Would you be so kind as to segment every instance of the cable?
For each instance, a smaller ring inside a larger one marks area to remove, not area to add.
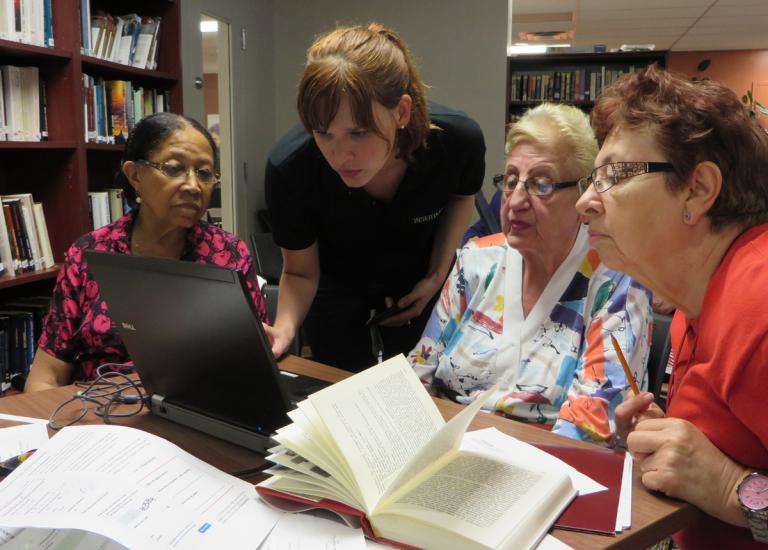
[[[93,410],[94,414],[101,417],[106,424],[110,424],[112,418],[127,417],[137,415],[144,409],[147,396],[142,390],[143,386],[141,382],[130,378],[129,375],[135,371],[133,365],[114,363],[106,363],[99,366],[96,370],[97,378],[88,383],[78,382],[74,384],[83,389],[77,391],[68,399],[59,405],[50,415],[48,425],[52,430],[58,430],[64,427],[73,425],[85,417],[89,410]],[[64,420],[57,420],[57,416],[70,404],[77,402],[83,407],[71,417]],[[127,412],[111,412],[114,405],[135,406]],[[104,370],[108,368],[113,369],[117,368],[120,370]]]

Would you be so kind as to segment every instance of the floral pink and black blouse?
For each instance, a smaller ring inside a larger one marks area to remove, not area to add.
[[[99,289],[83,257],[84,249],[131,255],[130,240],[135,214],[131,212],[112,223],[79,238],[68,250],[65,261],[58,275],[49,312],[39,342],[39,347],[56,358],[74,365],[74,379],[95,379],[97,367],[104,363],[125,363],[130,361],[127,351],[109,315],[105,301],[100,296]],[[235,236],[201,220],[188,230],[185,248],[181,260],[238,269],[244,273],[248,288],[260,320],[267,322],[265,304],[259,289],[250,252],[245,243]]]

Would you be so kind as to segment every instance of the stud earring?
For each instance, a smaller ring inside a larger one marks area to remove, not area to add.
[[[140,196],[137,196],[136,198],[136,202],[137,204],[141,204],[142,201]]]
[[[686,223],[690,223],[692,220],[692,213],[688,211],[685,211],[684,214],[684,220]]]

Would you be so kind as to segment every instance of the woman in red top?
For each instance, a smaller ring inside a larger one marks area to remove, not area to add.
[[[576,206],[589,226],[590,242],[607,266],[627,273],[677,308],[671,329],[673,370],[666,413],[653,404],[653,395],[644,392],[616,408],[617,431],[637,460],[645,487],[692,503],[709,515],[674,536],[682,548],[761,548],[768,540],[768,427],[765,417],[765,392],[768,387],[768,318],[765,312],[765,284],[768,273],[768,135],[748,114],[734,92],[714,81],[693,81],[651,68],[642,73],[625,76],[603,92],[591,116],[601,148],[592,175],[579,183],[583,193]]]
[[[25,391],[36,391],[70,383],[74,379],[93,379],[98,365],[105,363],[123,363],[131,361],[110,317],[105,303],[83,257],[83,250],[92,250],[166,258],[236,268],[244,273],[252,300],[261,319],[266,322],[265,305],[258,287],[250,253],[246,245],[235,236],[201,220],[208,207],[212,191],[219,180],[217,148],[209,132],[195,120],[171,113],[158,113],[142,119],[133,129],[126,144],[118,182],[133,210],[114,222],[79,238],[70,248],[58,277],[36,356],[26,383]]]

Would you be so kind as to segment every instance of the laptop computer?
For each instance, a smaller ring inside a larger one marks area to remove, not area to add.
[[[290,422],[287,413],[292,404],[329,383],[308,377],[281,374],[271,350],[266,334],[257,315],[241,272],[223,267],[164,259],[85,251],[86,260],[145,388],[153,413],[265,454],[275,442],[269,438],[276,430]]]

